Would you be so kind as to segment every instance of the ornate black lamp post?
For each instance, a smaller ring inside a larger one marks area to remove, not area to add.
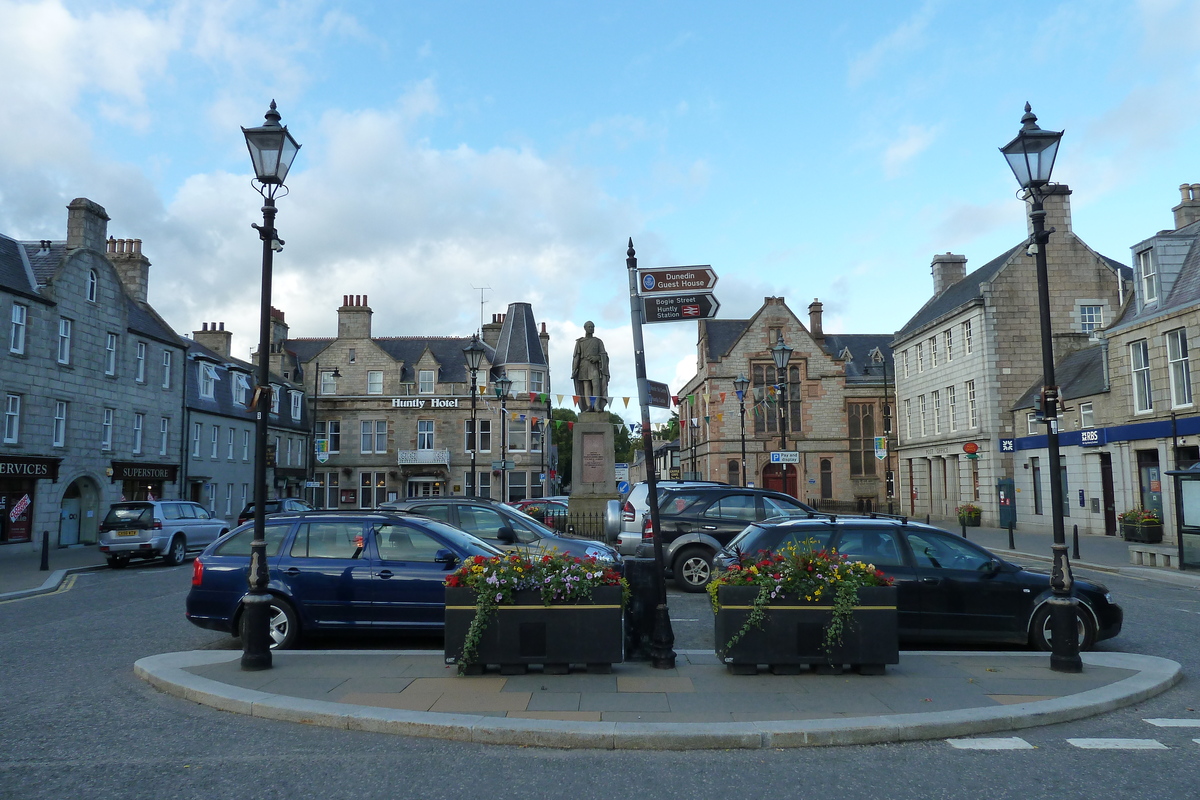
[[[741,450],[741,486],[747,486],[746,471],[746,450],[745,427],[745,409],[744,402],[745,394],[749,387],[750,382],[743,373],[740,373],[733,383],[739,404]]]
[[[777,379],[780,384],[782,392],[779,399],[780,417],[780,451],[787,451],[787,401],[789,386],[788,366],[793,349],[785,344],[781,331],[775,346],[770,349],[777,371]],[[781,467],[786,470],[786,464]],[[786,490],[786,479],[784,485]]]
[[[507,412],[506,403],[513,381],[504,373],[496,382],[496,393],[501,403],[501,491],[500,502],[508,503],[507,490],[507,436],[506,432],[507,420]]]
[[[258,231],[263,244],[257,382],[252,405],[256,414],[256,440],[254,470],[254,512],[248,585],[249,590],[244,600],[242,635],[244,649],[241,664],[242,670],[261,670],[272,666],[270,646],[270,596],[267,591],[268,577],[265,535],[265,507],[267,499],[267,454],[271,400],[270,372],[271,326],[270,320],[273,253],[284,246],[274,226],[276,196],[286,196],[284,181],[300,146],[281,122],[273,99],[263,125],[255,128],[242,128],[252,160],[258,185],[254,188],[264,197],[263,226],[253,225]]]
[[[311,423],[313,444],[313,451],[310,461],[309,480],[315,482],[315,473],[318,453],[317,440],[317,412],[318,402],[321,395],[321,373],[320,362],[316,361]],[[312,499],[314,507],[325,508],[327,497],[317,504],[317,488],[313,487]],[[335,379],[342,377],[336,365],[330,376]],[[326,440],[328,443],[328,430],[326,430]]]
[[[1021,130],[1011,142],[1000,148],[1030,204],[1032,232],[1030,249],[1035,257],[1040,322],[1044,385],[1041,391],[1047,436],[1053,532],[1053,564],[1051,582],[1053,594],[1049,601],[1052,642],[1051,669],[1060,672],[1080,672],[1082,668],[1077,637],[1077,600],[1071,595],[1073,580],[1066,547],[1063,513],[1063,496],[1057,422],[1059,397],[1054,372],[1054,358],[1046,254],[1046,247],[1053,229],[1046,230],[1044,203],[1056,155],[1063,132],[1045,131],[1035,124],[1037,119],[1026,102]]]
[[[480,340],[478,334],[473,334],[471,343],[463,349],[464,354],[470,374],[471,412],[471,472],[468,496],[475,496],[477,483],[476,456],[479,440],[476,417],[477,399],[477,375],[481,365],[485,349]]]
[[[700,426],[698,418],[691,418],[689,426],[690,434],[689,440],[691,445],[692,453],[692,480],[699,480],[698,475],[698,437]]]

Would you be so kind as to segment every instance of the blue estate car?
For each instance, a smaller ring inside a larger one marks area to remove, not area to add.
[[[501,551],[458,529],[439,521],[379,512],[303,512],[269,516],[264,525],[271,595],[270,632],[273,648],[291,648],[303,632],[323,630],[441,630],[444,625],[444,577],[464,559],[478,555],[492,557]],[[239,635],[242,616],[242,601],[246,593],[253,523],[239,527],[212,544],[194,561],[192,586],[186,601],[186,618],[198,626]]]

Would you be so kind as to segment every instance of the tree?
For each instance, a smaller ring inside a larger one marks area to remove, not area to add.
[[[679,438],[679,414],[674,412],[665,427],[654,433],[654,438],[670,442]]]

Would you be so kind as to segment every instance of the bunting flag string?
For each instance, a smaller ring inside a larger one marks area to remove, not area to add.
[[[721,392],[720,395],[720,400],[721,404],[724,404],[726,400],[727,393],[725,392]]]
[[[557,402],[559,406],[562,406],[564,397],[564,395],[558,393],[557,398]]]

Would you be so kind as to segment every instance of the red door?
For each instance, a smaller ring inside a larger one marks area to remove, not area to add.
[[[768,464],[763,469],[763,488],[768,490],[781,492],[797,498],[797,469],[795,465]]]

